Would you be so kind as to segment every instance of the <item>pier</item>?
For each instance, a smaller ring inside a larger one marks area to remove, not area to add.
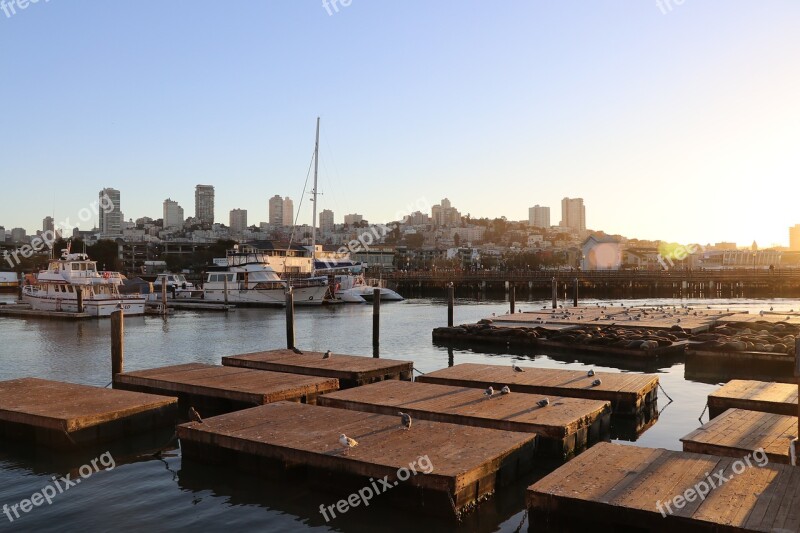
[[[178,398],[123,391],[31,378],[0,382],[0,434],[3,438],[31,445],[40,445],[56,448],[74,448],[112,441],[165,427],[174,426],[178,419]]]
[[[306,403],[315,403],[318,395],[338,390],[338,381],[333,378],[323,378],[283,373],[260,371],[195,363],[118,374],[114,375],[114,388],[131,391],[178,396],[183,414],[192,406],[203,416],[211,416],[285,400]]]
[[[740,409],[730,409],[693,432],[682,438],[684,451],[717,455],[727,457],[741,458],[759,449],[764,449],[771,462],[790,464],[789,446],[792,440],[798,438],[798,416],[787,416]]]
[[[800,492],[793,488],[800,486],[800,468],[772,463],[740,469],[738,459],[602,443],[587,451],[530,487],[527,494],[530,531],[611,531],[624,530],[669,532],[676,531],[728,532],[757,531],[800,531]],[[730,480],[712,489],[708,480],[714,478],[715,472]],[[698,489],[706,493],[703,498],[698,497]],[[674,503],[679,497],[680,509]]]
[[[0,316],[27,318],[47,319],[52,320],[82,320],[95,318],[87,313],[77,313],[33,310],[29,304],[11,304],[0,306]]]
[[[342,494],[370,485],[370,480],[386,479],[393,490],[381,495],[399,505],[411,507],[414,511],[458,517],[492,495],[496,489],[517,479],[531,469],[536,440],[535,434],[495,430],[419,420],[407,431],[400,426],[400,417],[284,402],[280,402],[204,420],[203,424],[191,423],[177,427],[184,458],[188,460],[234,467],[272,477],[284,475],[288,471],[298,471],[312,481],[324,480]],[[419,472],[403,480],[398,472],[423,456],[428,460],[430,473]],[[342,432],[359,443],[354,448],[346,448],[338,441]]]
[[[613,415],[635,416],[657,400],[658,376],[648,374],[616,373],[599,372],[589,378],[586,372],[578,371],[527,367],[524,372],[514,372],[511,366],[486,365],[465,363],[424,375],[417,378],[419,382],[465,387],[476,387],[484,389],[490,385],[498,390],[507,385],[516,392],[598,400],[611,402]],[[598,379],[602,382],[594,387],[593,383]]]
[[[297,352],[284,349],[223,357],[222,362],[224,366],[276,372],[282,372],[338,379],[341,389],[351,388],[385,380],[411,380],[413,376],[413,362],[333,353],[330,358],[324,359],[321,352]]]
[[[796,416],[798,412],[798,385],[792,384],[746,380],[732,380],[721,388],[708,396],[709,415],[712,419],[721,415],[728,409],[734,408],[788,416]]]
[[[413,418],[412,427],[418,419],[510,431],[533,433],[539,436],[536,452],[564,459],[593,444],[609,438],[611,411],[610,402],[560,397],[548,398],[550,404],[542,408],[536,405],[545,396],[512,392],[504,396],[499,390],[493,397],[486,397],[480,389],[398,381],[384,381],[374,384],[327,394],[318,399],[318,405],[395,416],[401,410]]]

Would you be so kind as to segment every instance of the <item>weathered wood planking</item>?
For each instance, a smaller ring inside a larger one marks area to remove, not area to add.
[[[413,376],[413,362],[334,353],[329,359],[323,359],[323,352],[306,352],[298,354],[291,350],[274,350],[269,351],[223,357],[222,364],[226,366],[300,374],[338,379],[342,389],[350,388],[389,379],[411,380]]]
[[[486,397],[482,391],[475,388],[395,381],[386,381],[328,394],[318,398],[318,405],[396,416],[402,411],[417,419],[520,432],[536,433],[540,437],[536,448],[540,453],[565,458],[586,447],[609,437],[611,405],[605,401],[558,397],[550,397],[548,406],[540,408],[537,404],[544,396],[514,392],[503,396],[499,390],[491,397]]]
[[[795,325],[800,325],[800,317],[792,313],[779,314],[781,313],[770,313],[766,312],[762,315],[758,314],[740,313],[720,318],[718,321],[720,324],[735,323],[749,323],[766,322],[771,324],[784,323]]]
[[[387,476],[394,489],[381,497],[399,496],[406,504],[422,506],[421,510],[458,516],[492,494],[496,488],[511,482],[531,469],[536,438],[534,434],[495,430],[419,420],[408,430],[401,429],[399,417],[285,402],[279,402],[205,420],[203,424],[191,423],[177,427],[184,459],[236,466],[251,472],[263,472],[273,476],[287,469],[319,471],[319,478],[337,479],[334,484],[345,490],[350,486],[369,486],[368,478],[381,479]],[[431,473],[413,475],[405,481],[398,480],[398,470],[426,456],[432,468]],[[342,433],[358,441],[358,446],[347,450],[337,440]]]
[[[721,388],[708,396],[708,402],[710,417],[715,418],[731,408],[742,409],[796,417],[798,406],[798,385],[748,380],[732,380]]]
[[[68,447],[83,446],[112,441],[138,433],[176,424],[178,417],[178,398],[123,391],[30,378],[0,382],[0,435],[6,438],[31,444],[55,447]]]
[[[527,367],[524,372],[514,372],[510,365],[504,366],[464,363],[416,378],[418,382],[432,383],[453,386],[486,388],[490,385],[498,389],[505,385],[518,392],[608,401],[612,402],[612,414],[634,416],[657,399],[658,376],[648,374],[620,373],[609,373],[599,372],[590,378],[585,371],[537,368]],[[602,383],[598,386],[591,385],[598,378]]]
[[[530,513],[530,531],[608,531],[625,530],[670,532],[675,531],[731,532],[754,531],[799,531],[800,526],[800,469],[786,465],[770,464],[760,467],[754,462],[742,471],[737,459],[706,455],[601,443],[579,456],[530,487],[527,496]],[[702,482],[709,486],[709,476],[715,485],[703,499],[695,496],[680,509],[675,506],[674,498],[685,494],[688,489],[705,491]],[[719,483],[716,473],[730,481]]]
[[[681,439],[685,451],[741,458],[761,448],[766,452],[771,462],[790,464],[789,445],[792,439],[797,438],[797,417],[737,409],[730,409]]]
[[[269,372],[196,363],[179,365],[114,375],[114,388],[159,394],[178,395],[183,411],[194,406],[202,416],[210,416],[284,400],[306,403],[315,403],[318,394],[338,390],[338,381],[333,378],[323,378],[276,372]]]

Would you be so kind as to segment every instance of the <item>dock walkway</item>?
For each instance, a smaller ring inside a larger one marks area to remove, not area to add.
[[[732,380],[721,388],[708,396],[708,405],[711,418],[716,418],[727,410],[732,408],[791,416],[798,416],[798,386],[794,384],[789,384],[747,380]]]

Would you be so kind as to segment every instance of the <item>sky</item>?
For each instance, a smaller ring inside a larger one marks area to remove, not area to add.
[[[45,215],[74,222],[106,186],[121,190],[124,218],[161,217],[165,198],[176,200],[193,216],[195,184],[216,186],[216,220],[227,224],[230,209],[247,209],[250,225],[267,220],[267,199],[276,194],[293,198],[301,223],[311,223],[309,196],[302,199],[313,148],[316,117],[322,117],[319,210],[332,208],[339,223],[347,213],[358,213],[374,223],[395,219],[397,214],[447,198],[465,215],[523,220],[533,204],[551,206],[551,223],[558,224],[562,197],[584,197],[588,227],[630,237],[688,243],[788,244],[788,227],[799,223],[800,161],[800,3],[795,0],[670,0],[659,7],[655,0],[541,1],[431,0],[379,1],[357,0],[324,8],[322,0],[159,1],[41,0],[24,8],[7,0],[0,7],[0,226],[40,229]]]

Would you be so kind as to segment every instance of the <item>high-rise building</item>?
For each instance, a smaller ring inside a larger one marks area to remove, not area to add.
[[[215,219],[215,191],[213,186],[207,185],[197,185],[195,193],[195,218],[199,220],[203,226],[211,227],[214,223]]]
[[[351,226],[362,223],[364,219],[362,215],[358,214],[348,214],[350,215],[345,215],[344,219],[344,223],[349,226]]]
[[[533,207],[529,208],[529,225],[533,227],[542,228],[550,228],[550,207],[539,206],[538,204]]]
[[[332,210],[324,209],[319,215],[319,219],[320,229],[323,234],[329,234],[333,232],[335,226],[334,221],[334,214]]]
[[[283,226],[294,226],[294,215],[293,202],[288,196],[283,200],[282,211],[282,222]]]
[[[4,227],[2,226],[0,226],[0,243],[5,243],[6,241],[6,231]]]
[[[236,235],[240,235],[246,230],[248,226],[247,221],[247,210],[239,209],[235,209],[230,211],[230,222],[229,226],[232,234]]]
[[[177,202],[170,199],[168,199],[163,202],[163,225],[164,229],[179,228],[183,227],[184,221],[185,221],[184,210]]]
[[[283,211],[284,202],[282,197],[276,194],[274,197],[270,198],[268,203],[269,219],[269,224],[275,227],[282,226],[284,222]]]
[[[451,206],[451,202],[446,198],[441,201],[441,204],[432,206],[432,214],[431,216],[434,226],[459,226],[461,223],[461,216],[459,211]]]
[[[800,224],[798,224],[793,227],[789,229],[790,239],[789,238],[790,244],[790,251],[800,251]]]
[[[42,228],[42,232],[51,234],[55,232],[55,223],[53,217],[48,216],[43,219]]]
[[[11,243],[18,243],[27,242],[27,237],[26,230],[22,228],[13,228],[11,231]]]
[[[99,196],[100,207],[99,212],[99,231],[104,236],[117,236],[122,235],[122,226],[123,216],[121,210],[121,196],[120,191],[112,188],[107,188],[100,191]]]
[[[575,231],[582,231],[586,230],[585,206],[582,198],[577,198],[571,199],[566,197],[562,199],[562,217],[560,225],[563,227],[569,228]]]

